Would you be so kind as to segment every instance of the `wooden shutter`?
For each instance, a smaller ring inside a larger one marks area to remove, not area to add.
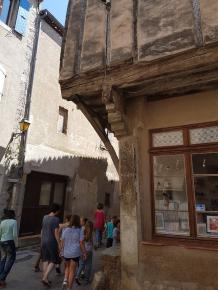
[[[15,31],[22,35],[25,35],[26,28],[28,16],[29,8],[30,10],[30,4],[28,0],[20,0],[18,12],[15,28]]]

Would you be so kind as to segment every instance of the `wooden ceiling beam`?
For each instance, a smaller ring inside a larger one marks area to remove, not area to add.
[[[108,70],[107,75],[107,79],[110,85],[124,89],[135,84],[140,84],[147,80],[151,80],[163,76],[166,80],[170,77],[176,74],[176,75],[187,73],[191,74],[195,70],[203,71],[207,67],[212,67],[218,63],[218,44],[215,45],[187,51],[186,53],[178,54],[151,62],[142,62],[134,64],[124,64]],[[69,99],[73,94],[77,94],[85,96],[88,94],[94,94],[100,91],[103,85],[104,80],[104,76],[101,71],[92,74],[80,75],[81,78],[61,80],[60,82],[62,89],[63,98]]]

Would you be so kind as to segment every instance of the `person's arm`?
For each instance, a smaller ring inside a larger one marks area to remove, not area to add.
[[[83,254],[83,258],[86,259],[87,257],[87,253],[86,252],[84,238],[85,240],[84,232],[85,231],[81,229],[80,234],[80,247]]]
[[[61,249],[61,243],[60,236],[59,227],[57,227],[56,229],[55,227],[54,235],[55,233],[55,238],[58,244],[59,249]]]
[[[0,240],[1,242],[2,232],[2,226],[0,222]]]
[[[17,222],[16,220],[13,226],[13,236],[14,242],[16,247],[18,247],[18,235],[17,226]]]

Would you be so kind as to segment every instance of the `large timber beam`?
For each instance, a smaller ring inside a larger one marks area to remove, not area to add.
[[[184,72],[189,75],[189,82],[192,83],[192,72],[198,72],[199,74],[209,68],[212,70],[217,70],[218,56],[218,44],[216,43],[215,45],[191,50],[183,53],[150,62],[141,62],[134,64],[130,63],[108,68],[107,73],[107,78],[109,81],[109,85],[127,90],[127,89],[147,81],[151,81],[160,77],[168,81],[172,77],[176,75],[179,78],[183,76]],[[65,79],[60,80],[63,98],[68,99],[74,94],[84,95],[97,92],[102,89],[102,85],[104,82],[104,73],[100,70],[96,70],[84,74],[80,74],[79,78],[68,79],[64,80]],[[203,73],[202,76],[202,82],[209,83],[208,75]],[[193,74],[194,79],[193,80],[195,84],[196,79]]]
[[[91,111],[90,107],[89,107],[82,101],[82,97],[77,95],[72,97],[71,98],[71,99],[77,106],[85,116],[92,126],[104,144],[109,153],[111,157],[115,167],[118,173],[119,173],[119,159],[114,148],[111,143],[105,131],[106,130],[106,126],[104,126],[102,121],[98,115],[95,112]]]

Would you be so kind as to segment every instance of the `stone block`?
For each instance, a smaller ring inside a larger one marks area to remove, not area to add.
[[[96,273],[95,273],[91,288],[93,290],[105,290],[109,288],[106,288],[106,278],[104,272],[100,271]]]

